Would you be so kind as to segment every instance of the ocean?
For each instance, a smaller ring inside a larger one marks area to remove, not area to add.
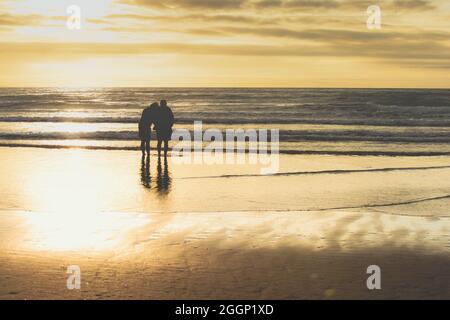
[[[394,155],[412,155],[421,156],[450,154],[450,90],[410,89],[305,89],[187,88],[0,88],[0,146],[21,147],[67,148],[72,147],[97,149],[130,150],[138,149],[137,123],[143,109],[152,102],[166,99],[175,114],[176,122],[175,129],[185,128],[192,130],[194,121],[202,121],[204,130],[209,128],[226,129],[279,129],[280,153],[303,154]]]

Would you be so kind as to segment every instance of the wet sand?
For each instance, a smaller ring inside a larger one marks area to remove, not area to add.
[[[450,157],[373,157],[280,155],[280,174],[272,176],[260,176],[258,168],[250,166],[221,166],[180,165],[169,162],[159,167],[154,156],[147,165],[137,152],[70,150],[48,150],[28,148],[0,148],[0,299],[194,299],[201,298],[224,299],[370,299],[391,298],[450,299],[450,176]],[[69,265],[79,265],[81,269],[81,290],[68,290],[66,269]],[[378,265],[381,269],[381,290],[368,290],[366,285],[368,265]]]

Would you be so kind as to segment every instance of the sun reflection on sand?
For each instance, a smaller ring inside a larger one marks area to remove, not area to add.
[[[59,213],[27,213],[24,215],[28,241],[26,243],[35,250],[54,251],[81,251],[88,250],[101,251],[114,249],[119,247],[125,240],[129,232],[149,222],[149,217],[144,215],[132,215],[120,213],[81,212],[77,214],[70,212],[63,212]]]
[[[27,174],[26,193],[30,196],[28,200],[39,208],[38,212],[24,214],[25,223],[27,230],[27,244],[38,250],[82,250],[86,249],[103,250],[117,247],[130,230],[143,225],[150,220],[146,215],[104,212],[105,205],[111,201],[112,191],[119,185],[116,177],[110,174],[110,168],[100,168],[93,166],[90,159],[80,150],[72,150],[64,155],[65,165],[61,167],[50,167],[46,170],[31,170]]]
[[[73,213],[79,214],[87,211],[94,212],[98,210],[102,201],[97,195],[96,188],[101,186],[96,185],[95,182],[88,178],[92,175],[100,175],[102,171],[97,171],[89,164],[89,159],[85,158],[79,150],[73,150],[70,154],[70,156],[65,158],[65,167],[46,170],[34,171],[28,176],[28,180],[27,187],[34,189],[29,193],[32,198],[30,201],[38,204],[43,212],[57,212],[66,214]]]

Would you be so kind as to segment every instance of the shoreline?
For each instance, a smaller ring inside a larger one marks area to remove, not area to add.
[[[280,150],[274,154],[297,155],[313,155],[346,156],[361,156],[394,157],[437,157],[450,156],[450,152],[432,152],[434,151],[417,152],[399,151],[401,152],[389,151],[315,151],[307,150],[303,151],[293,150]],[[0,143],[0,148],[25,148],[48,149],[59,149],[64,150],[71,149],[75,150],[122,151],[141,151],[139,146],[133,147],[122,146],[118,147],[112,146],[88,146],[66,145],[59,145],[45,144],[41,145],[14,143],[16,144]],[[247,154],[254,153],[246,148],[243,153]],[[155,148],[152,148],[152,155],[156,154]],[[217,153],[225,153],[225,149],[221,151],[219,149]],[[169,146],[169,158],[172,149]],[[198,151],[191,150],[192,155]],[[269,151],[267,154],[271,154]]]

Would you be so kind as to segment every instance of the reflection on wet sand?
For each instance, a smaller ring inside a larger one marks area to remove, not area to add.
[[[281,156],[282,172],[347,170],[341,174],[323,173],[282,176],[249,176],[248,167],[178,165],[152,159],[142,158],[135,152],[67,150],[12,149],[3,148],[0,153],[0,205],[0,299],[63,298],[91,299],[108,298],[164,299],[183,298],[246,299],[355,298],[448,298],[450,278],[449,220],[448,216],[449,198],[444,197],[450,186],[450,169],[428,169],[448,164],[448,158],[408,158],[350,157],[306,156]],[[82,271],[82,290],[66,290],[66,266],[78,264]],[[375,292],[366,289],[367,267],[373,264],[382,268],[382,290]],[[378,168],[420,167],[422,170],[372,171]],[[358,207],[353,209],[331,209],[343,207]],[[371,172],[354,172],[364,169]]]
[[[171,184],[171,180],[168,169],[168,164],[167,159],[168,158],[164,157],[164,169],[162,169],[161,162],[161,158],[158,158],[157,173],[158,173],[157,178],[157,190],[159,194],[168,194],[170,191]]]
[[[168,299],[289,299],[326,298],[343,299],[448,298],[450,256],[447,246],[447,221],[416,217],[392,216],[376,212],[346,211],[329,212],[269,212],[262,214],[255,212],[202,213],[156,214],[135,214],[107,213],[104,219],[98,214],[97,230],[86,230],[84,243],[61,242],[65,234],[41,229],[25,233],[11,259],[11,241],[0,243],[0,283],[5,285],[0,290],[0,298],[66,298],[89,299],[107,298]],[[70,291],[65,288],[65,266],[76,262],[83,271],[83,289]],[[383,270],[383,289],[377,292],[366,290],[367,265],[378,264]],[[16,235],[22,219],[36,227],[36,221],[29,221],[30,213],[4,213],[13,227],[4,228]],[[43,226],[54,219],[50,218],[37,225]],[[30,247],[30,241],[41,247]],[[43,242],[40,237],[44,232],[46,237]]]
[[[151,183],[150,170],[150,156],[148,155],[143,154],[142,157],[141,162],[141,166],[140,170],[141,174],[141,184],[146,188],[150,189],[151,188],[150,181]]]
[[[164,165],[162,165],[161,157],[158,157],[157,167],[156,188],[153,189],[160,195],[166,195],[170,192],[171,186],[171,179],[168,166],[168,162],[166,157],[164,157]],[[141,178],[141,185],[145,188],[152,189],[151,185],[152,181],[150,166],[150,155],[142,155],[140,172]]]

